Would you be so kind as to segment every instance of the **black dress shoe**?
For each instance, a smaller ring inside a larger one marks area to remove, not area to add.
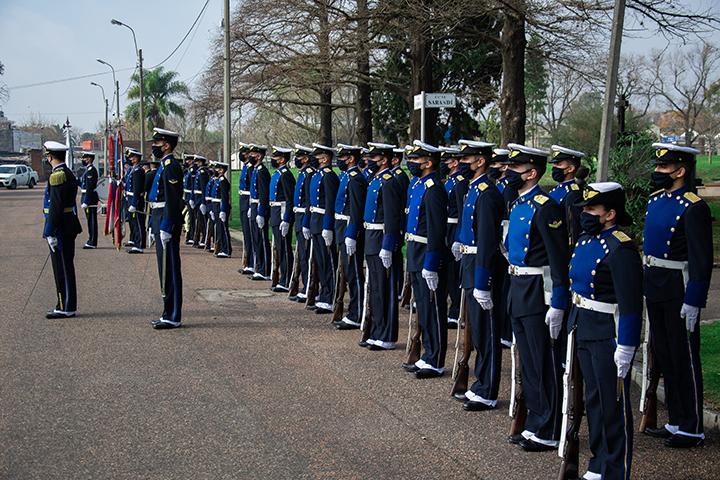
[[[530,452],[542,452],[554,450],[557,448],[555,447],[536,442],[531,439],[523,439],[519,444],[521,448],[525,451]]]
[[[518,445],[525,440],[525,437],[521,434],[516,434],[509,436],[507,439],[508,443],[516,445]]]
[[[317,309],[316,305],[312,304],[314,305],[308,305],[304,308],[307,310],[313,311]]]
[[[358,341],[358,346],[362,347],[363,348],[369,348],[370,346],[370,345],[367,341],[363,340],[359,342]]]
[[[666,429],[665,427],[655,428],[646,427],[644,433],[649,436],[653,437],[658,438],[668,439],[673,436],[671,432]]]
[[[60,311],[51,310],[46,313],[46,319],[51,319],[72,318],[76,316],[75,312],[71,313],[62,312]]]
[[[494,407],[481,402],[466,400],[463,404],[463,410],[468,411],[482,411],[493,410]]]
[[[416,379],[426,379],[442,377],[444,373],[431,369],[427,368],[422,368],[415,372]]]
[[[382,350],[382,348],[374,344],[368,344],[367,347],[367,349],[373,351],[377,351]]]
[[[402,363],[401,366],[405,371],[412,373],[414,373],[421,369],[414,364],[415,363]]]
[[[336,329],[341,330],[353,330],[358,329],[361,327],[358,325],[354,325],[346,323],[341,321],[336,324]]]
[[[298,300],[298,299],[297,295],[293,296],[288,297],[288,300],[293,302],[297,302]]]
[[[701,446],[705,443],[703,438],[695,437],[679,434],[675,434],[665,440],[664,443],[666,447],[675,448],[692,448]]]
[[[315,309],[315,313],[318,314],[328,314],[332,313],[332,310],[330,310],[323,308],[316,307]]]
[[[157,321],[157,323],[153,323],[152,325],[153,329],[159,330],[180,328],[182,324],[176,324],[178,325],[169,322],[161,321]]]

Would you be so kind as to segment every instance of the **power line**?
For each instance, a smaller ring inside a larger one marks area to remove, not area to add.
[[[180,42],[166,58],[156,65],[149,68],[153,69],[163,64],[173,56],[182,45],[192,31],[193,29],[200,19],[203,13],[209,4],[209,0],[206,1],[203,7],[193,23],[183,38]]]

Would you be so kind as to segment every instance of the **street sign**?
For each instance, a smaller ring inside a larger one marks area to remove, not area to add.
[[[425,100],[424,105],[425,108],[455,108],[456,104],[456,98],[455,94],[449,93],[422,93],[414,96],[414,110],[423,109],[423,95]]]

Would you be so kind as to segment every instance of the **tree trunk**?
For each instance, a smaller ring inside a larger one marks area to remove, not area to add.
[[[332,83],[329,77],[330,73],[330,64],[331,60],[330,55],[329,22],[327,5],[324,1],[319,3],[319,23],[320,27],[318,35],[318,44],[320,56],[323,62],[323,66],[321,70],[322,76],[326,78],[326,82],[320,86],[319,95],[320,105],[320,143],[327,146],[332,146],[332,116],[333,112],[332,105]]]
[[[369,58],[368,21],[369,14],[367,6],[367,0],[357,0],[357,50],[358,54],[357,61],[358,80],[356,85],[357,89],[356,98],[356,128],[358,141],[363,144],[372,141],[373,134],[372,129],[372,121],[371,88],[369,82],[370,69]]]
[[[413,108],[413,97],[423,91],[429,93],[433,91],[433,70],[431,30],[427,20],[423,18],[415,18],[416,26],[411,31],[411,88],[408,103]],[[435,144],[435,127],[438,109],[425,109],[425,143]],[[413,110],[410,135],[412,139],[421,139],[420,125],[421,115],[420,110]]]
[[[501,142],[503,146],[511,142],[518,143],[525,143],[526,106],[524,85],[525,51],[526,44],[525,31],[525,18],[523,12],[525,8],[523,0],[517,2],[517,10],[505,9],[503,26],[501,38],[502,62],[502,82],[500,106],[501,120]]]

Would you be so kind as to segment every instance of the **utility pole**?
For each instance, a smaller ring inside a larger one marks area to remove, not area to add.
[[[71,170],[73,169],[73,159],[74,161],[73,152],[73,148],[71,138],[71,125],[69,121],[69,117],[67,117],[63,129],[65,130],[66,144],[68,148],[66,152],[66,157],[65,162],[68,168]]]
[[[223,22],[224,38],[224,139],[223,146],[225,163],[228,163],[227,176],[228,180],[232,186],[231,143],[231,114],[230,107],[231,103],[230,92],[230,0],[224,0],[224,18]]]
[[[108,164],[108,145],[109,123],[108,119],[109,103],[107,98],[105,98],[105,123],[104,148],[104,175],[109,177]]]
[[[601,127],[598,161],[598,165],[596,179],[599,182],[607,181],[608,175],[609,156],[612,136],[613,114],[616,93],[623,29],[626,0],[615,0],[614,14],[613,19],[605,89],[603,111]]]
[[[139,72],[140,86],[140,126],[141,130],[140,135],[140,146],[141,158],[145,160],[145,144],[146,138],[145,123],[144,88],[144,81],[143,62],[142,49],[139,49],[138,52]]]

